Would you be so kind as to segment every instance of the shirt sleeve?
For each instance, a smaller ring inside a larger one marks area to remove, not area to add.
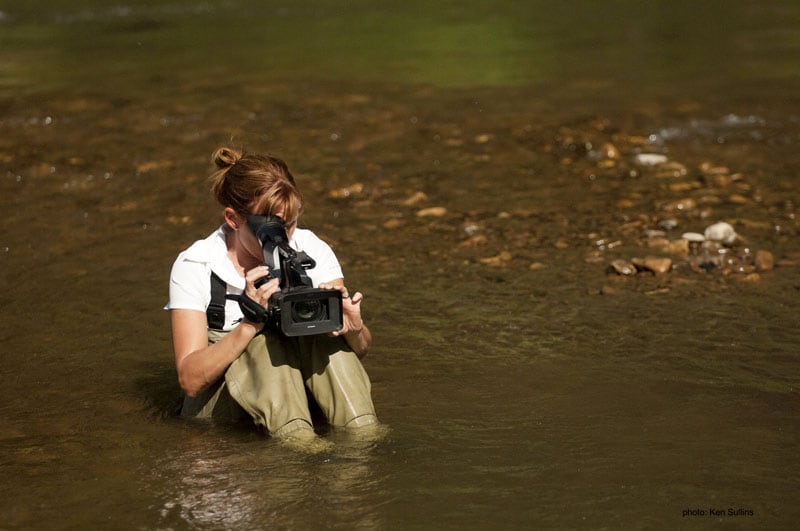
[[[298,229],[295,236],[298,238],[299,250],[305,251],[316,263],[315,267],[306,272],[312,281],[315,288],[321,283],[328,282],[339,278],[343,278],[343,274],[341,266],[334,252],[329,245],[310,230],[302,229]]]
[[[205,312],[210,302],[210,273],[207,264],[186,259],[182,257],[178,257],[171,270],[169,289],[169,301],[165,309],[184,309],[197,310]]]
[[[335,254],[329,245],[320,239],[318,242],[318,247],[315,251],[316,254],[315,259],[317,263],[315,269],[316,270],[314,276],[317,284],[330,281],[339,278],[343,278],[343,274],[341,266]]]

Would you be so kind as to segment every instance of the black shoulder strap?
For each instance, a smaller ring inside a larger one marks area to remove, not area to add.
[[[207,309],[207,320],[209,329],[218,330],[222,330],[225,323],[225,310],[227,283],[212,271],[210,281],[210,287],[211,301]]]

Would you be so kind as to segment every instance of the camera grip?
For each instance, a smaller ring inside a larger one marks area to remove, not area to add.
[[[247,295],[243,293],[240,295],[227,295],[226,298],[237,301],[243,314],[245,319],[251,322],[264,324],[268,322],[270,318],[270,314],[268,310],[251,299]]]

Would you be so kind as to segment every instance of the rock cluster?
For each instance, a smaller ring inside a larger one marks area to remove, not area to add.
[[[547,150],[557,157],[560,164],[580,176],[602,193],[613,189],[617,197],[614,203],[617,214],[623,221],[614,236],[594,239],[595,245],[584,257],[588,263],[606,263],[606,274],[627,278],[644,274],[657,275],[697,272],[759,281],[760,274],[771,270],[777,265],[794,265],[791,260],[776,260],[764,242],[741,236],[734,226],[762,235],[781,234],[780,223],[747,219],[745,212],[765,211],[763,194],[743,173],[731,171],[727,166],[705,161],[694,167],[671,158],[647,137],[623,134],[615,131],[607,120],[597,119],[572,127],[562,126]],[[686,231],[703,227],[700,232]]]
[[[798,229],[793,217],[782,229],[780,220],[794,214],[794,206],[765,201],[765,193],[748,176],[707,160],[692,164],[675,160],[662,145],[647,136],[628,135],[616,131],[606,119],[595,119],[572,126],[540,131],[534,138],[528,128],[510,133],[522,148],[510,156],[502,150],[510,140],[500,132],[473,135],[474,141],[444,142],[444,147],[454,155],[459,174],[467,175],[468,188],[446,170],[439,170],[434,181],[425,173],[399,186],[397,181],[382,177],[369,184],[353,183],[328,191],[328,198],[357,207],[358,214],[373,236],[392,246],[406,240],[415,243],[411,255],[434,259],[440,268],[468,265],[532,271],[561,271],[582,260],[607,284],[637,286],[655,294],[670,290],[664,286],[693,285],[700,275],[727,283],[727,279],[758,280],[764,272],[792,263],[791,259],[774,259],[769,245]],[[492,192],[493,183],[486,181],[481,159],[465,156],[478,150],[497,166],[531,180],[518,183],[519,197],[508,191],[505,204],[487,197],[487,208],[475,208],[474,196],[469,199],[474,209],[459,210],[458,193]],[[526,159],[536,167],[521,168],[527,150],[535,155]],[[471,161],[478,166],[473,176],[463,170]],[[548,192],[527,194],[528,187],[545,187]],[[442,179],[453,179],[454,192],[442,184]],[[546,197],[548,201],[530,203],[530,196]],[[550,155],[554,163],[540,163]],[[614,291],[606,285],[600,292]]]
[[[775,262],[772,252],[761,249],[754,252],[745,239],[738,235],[732,225],[726,222],[718,222],[706,227],[703,234],[692,232],[683,233],[680,238],[669,240],[664,231],[652,230],[647,232],[647,245],[669,256],[648,256],[644,258],[615,259],[610,262],[607,272],[626,276],[644,273],[662,274],[670,272],[677,261],[682,261],[692,270],[698,272],[720,271],[723,275],[738,274],[750,275],[750,279],[757,279],[753,274],[773,270]]]

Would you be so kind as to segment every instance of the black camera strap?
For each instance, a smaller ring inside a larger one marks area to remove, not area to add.
[[[267,323],[270,319],[269,311],[242,293],[241,295],[227,295],[227,283],[212,271],[210,279],[210,283],[211,301],[206,311],[208,327],[214,330],[223,330],[225,322],[225,304],[226,300],[233,300],[237,301],[244,316],[249,321],[255,323]]]
[[[212,272],[210,280],[210,288],[211,300],[206,312],[208,327],[213,330],[223,330],[225,322],[225,303],[226,299],[227,283],[219,277],[216,273]]]

